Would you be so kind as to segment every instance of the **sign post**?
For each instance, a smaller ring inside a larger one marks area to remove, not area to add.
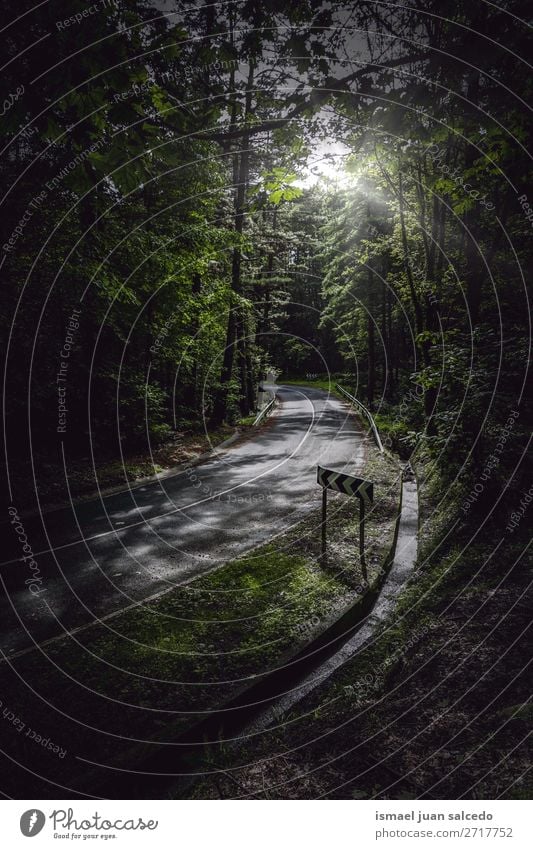
[[[324,566],[327,560],[326,541],[327,493],[328,489],[359,498],[360,505],[359,518],[359,550],[363,576],[366,581],[366,564],[364,554],[364,541],[365,507],[373,503],[373,482],[317,466],[317,483],[323,487],[322,500],[322,517],[321,534],[322,538],[321,557]]]
[[[359,525],[359,545],[360,561],[361,561],[363,577],[366,582],[367,579],[367,574],[366,563],[364,555],[364,545],[365,511],[365,504],[364,499],[360,498]]]
[[[322,514],[321,537],[322,541],[321,550],[321,555],[322,565],[325,566],[327,565],[326,536],[326,529],[327,507],[327,488],[324,486],[322,494]]]

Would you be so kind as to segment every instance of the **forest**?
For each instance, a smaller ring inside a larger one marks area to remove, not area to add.
[[[104,4],[91,16],[82,4],[57,4],[11,27],[6,39],[11,59],[3,81],[7,92],[25,91],[4,103],[3,334],[9,343],[6,372],[6,440],[14,463],[27,461],[28,434],[36,454],[59,461],[57,399],[67,400],[63,440],[71,456],[128,451],[160,443],[175,432],[237,421],[254,410],[257,381],[269,364],[292,374],[344,374],[355,392],[385,419],[393,444],[408,453],[422,439],[441,457],[443,469],[475,470],[522,392],[529,349],[528,303],[524,281],[530,253],[531,214],[527,205],[529,117],[516,90],[523,72],[513,56],[527,56],[527,33],[514,22],[520,3],[490,13],[486,4],[448,4],[452,17],[413,7],[402,11],[378,9],[371,3],[345,4],[338,22],[333,10],[315,2],[198,4],[185,24],[180,6],[168,16],[142,3]],[[72,357],[62,359],[62,344],[69,333]],[[50,65],[49,32],[53,33],[55,63]],[[329,153],[333,139],[343,153]]]
[[[424,0],[398,4],[360,0],[230,0],[218,3],[56,0],[39,6],[5,0],[2,136],[1,251],[4,442],[7,502],[30,512],[98,490],[101,472],[114,464],[120,469],[111,484],[130,483],[138,457],[145,473],[186,440],[216,440],[248,427],[258,412],[258,387],[272,371],[280,384],[301,382],[334,390],[339,383],[371,411],[388,452],[427,473],[435,506],[428,508],[427,553],[419,568],[439,568],[456,546],[463,552],[456,581],[474,582],[480,563],[517,578],[520,594],[529,583],[527,512],[532,484],[529,279],[533,258],[533,206],[530,103],[532,94],[530,10],[524,0]],[[500,615],[512,623],[513,596],[503,593]],[[67,468],[77,471],[69,488]]]

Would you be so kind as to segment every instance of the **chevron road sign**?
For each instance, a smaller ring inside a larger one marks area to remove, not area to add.
[[[322,486],[328,489],[334,490],[352,496],[356,496],[363,500],[368,507],[373,501],[373,483],[360,478],[355,477],[342,473],[322,468],[318,465],[317,470],[317,482]]]
[[[364,538],[365,506],[371,505],[373,501],[373,482],[317,466],[317,483],[323,487],[322,508],[322,561],[325,566],[327,562],[326,541],[327,495],[328,489],[340,492],[347,495],[358,497],[360,506],[359,527],[359,547],[361,564],[365,581],[367,577],[364,553]]]

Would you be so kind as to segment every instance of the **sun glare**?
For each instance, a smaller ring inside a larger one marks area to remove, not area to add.
[[[307,189],[321,183],[335,188],[344,185],[351,178],[344,168],[347,157],[351,154],[349,148],[339,141],[329,140],[320,143],[310,155],[303,174],[296,183],[299,187]]]

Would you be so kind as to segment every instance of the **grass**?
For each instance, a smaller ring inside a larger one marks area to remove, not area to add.
[[[428,456],[421,453],[417,465],[420,487],[421,537],[417,570],[376,639],[288,713],[277,727],[246,744],[229,750],[220,763],[221,773],[196,785],[195,798],[234,798],[241,795],[262,798],[418,798],[427,792],[435,798],[531,798],[530,759],[526,740],[533,726],[527,665],[530,654],[530,605],[525,594],[530,586],[530,569],[521,555],[526,539],[508,538],[499,556],[492,556],[501,532],[496,526],[486,528],[482,537],[472,542],[461,527],[446,543],[442,538],[457,516],[461,493],[456,489],[442,502],[442,485]]]
[[[272,542],[154,600],[16,659],[0,666],[0,686],[9,696],[9,709],[44,737],[48,736],[69,753],[64,759],[54,758],[5,726],[4,750],[15,760],[30,763],[37,777],[10,768],[11,792],[55,798],[60,790],[46,781],[56,781],[76,791],[94,792],[103,773],[91,765],[100,762],[128,769],[152,741],[172,741],[206,715],[294,655],[360,597],[363,578],[358,557],[358,511],[353,500],[331,493],[328,506],[328,566],[320,564],[319,512],[310,512],[304,520]],[[397,465],[368,445],[364,475],[376,482],[376,498],[366,523],[366,555],[369,583],[376,576],[392,544],[400,490]],[[80,772],[80,757],[92,763]]]
[[[252,426],[255,421],[256,417],[256,414],[244,417],[237,421],[237,426],[244,427],[248,427]]]
[[[309,380],[302,378],[296,378],[284,379],[281,375],[278,379],[279,384],[302,386],[319,389],[327,392],[343,400],[342,394],[335,389],[336,380],[321,379],[317,378],[318,379]]]
[[[91,458],[85,457],[75,459],[69,458],[67,466],[69,495],[74,499],[97,497],[98,491],[123,487],[133,484],[144,478],[159,474],[180,465],[192,463],[201,455],[211,450],[234,433],[234,428],[226,425],[208,433],[177,433],[163,444],[153,448],[152,452],[126,454],[123,459],[95,458],[95,469]],[[39,499],[42,508],[68,503],[66,485],[63,473],[59,474],[57,464],[46,457],[37,458]],[[11,471],[17,482],[17,503],[21,509],[35,506],[35,486],[31,470],[22,464]]]
[[[314,512],[275,541],[153,601],[48,645],[42,652],[35,651],[0,666],[0,686],[9,696],[9,709],[70,753],[60,761],[34,746],[26,753],[35,771],[76,789],[98,786],[93,767],[80,775],[80,758],[127,767],[139,758],[139,740],[171,741],[213,709],[292,656],[358,599],[363,575],[358,562],[357,515],[353,500],[332,495],[329,505],[328,568],[320,566],[319,515]],[[391,461],[371,450],[366,473],[374,478],[379,495],[367,522],[367,559],[370,582],[378,570],[392,542],[399,492],[398,470]],[[16,781],[22,781],[25,793],[55,798],[59,791],[40,780],[9,770],[12,795],[21,794]],[[26,741],[11,731],[4,741],[4,749],[19,761]]]

